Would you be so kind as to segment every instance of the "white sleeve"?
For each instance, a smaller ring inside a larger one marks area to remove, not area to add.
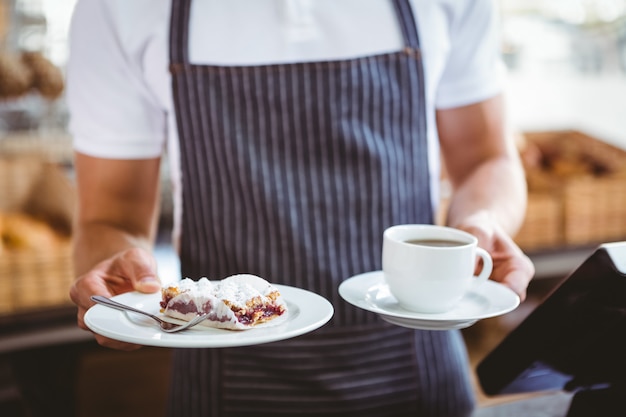
[[[74,138],[74,148],[78,151],[95,157],[122,159],[140,159],[156,157],[161,154],[166,134],[166,114],[155,99],[142,76],[140,55],[128,50],[120,24],[123,19],[116,15],[116,10],[124,11],[114,7],[119,2],[112,0],[80,0],[75,7],[70,34],[70,54],[67,70],[67,97],[70,114],[70,130]]]
[[[443,74],[437,89],[435,103],[437,108],[449,108],[462,106],[478,102],[494,96],[501,92],[503,88],[505,69],[501,60],[500,37],[498,23],[498,15],[496,7],[492,0],[471,0],[463,3],[451,23],[450,30],[451,47]]]

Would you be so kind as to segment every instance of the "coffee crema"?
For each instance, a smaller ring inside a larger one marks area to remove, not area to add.
[[[455,240],[441,239],[408,239],[410,240],[405,240],[405,244],[406,243],[423,246],[436,247],[452,247],[463,246],[467,244],[467,242],[459,241]]]

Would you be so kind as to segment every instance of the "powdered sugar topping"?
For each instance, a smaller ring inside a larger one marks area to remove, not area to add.
[[[257,276],[248,274],[240,274],[231,276],[219,281],[212,282],[205,278],[195,281],[188,279],[184,279],[179,282],[178,287],[181,292],[187,292],[194,298],[210,295],[221,300],[228,300],[231,304],[239,306],[245,306],[247,300],[257,297],[265,297],[275,290],[267,281]]]

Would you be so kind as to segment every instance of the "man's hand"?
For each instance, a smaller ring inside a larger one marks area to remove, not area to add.
[[[514,242],[510,236],[502,230],[496,222],[490,220],[489,216],[485,214],[480,214],[473,217],[469,218],[462,224],[457,225],[457,228],[461,229],[477,237],[479,246],[483,248],[489,252],[493,260],[493,271],[490,278],[507,286],[519,295],[522,302],[526,297],[527,288],[535,273],[535,269],[532,262]]]
[[[84,321],[85,312],[95,303],[89,298],[94,294],[109,297],[131,291],[150,293],[158,291],[161,287],[156,272],[156,261],[150,253],[143,249],[133,248],[118,253],[109,259],[102,261],[89,271],[77,279],[71,288],[70,293],[71,300],[78,306],[78,325],[85,330],[89,330]],[[96,339],[100,345],[120,350],[135,350],[142,346],[116,341],[96,334]]]

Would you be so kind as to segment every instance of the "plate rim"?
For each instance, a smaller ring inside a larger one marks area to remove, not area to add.
[[[200,330],[193,336],[188,335],[195,329],[186,332],[176,333],[164,333],[155,326],[146,326],[130,321],[124,312],[97,304],[89,308],[84,317],[85,324],[93,332],[109,338],[124,342],[150,346],[176,348],[218,348],[247,346],[267,343],[289,339],[311,332],[321,327],[330,321],[334,314],[334,307],[326,298],[314,292],[301,288],[279,284],[273,284],[280,292],[286,303],[296,305],[300,313],[294,318],[278,325],[244,330],[236,330],[209,328],[202,330],[205,334],[199,335]],[[132,305],[142,300],[160,299],[160,292],[152,293],[143,293],[132,291],[111,297],[114,300]],[[104,325],[102,320],[115,321],[119,328]],[[129,329],[142,330],[139,334],[128,333],[124,328]],[[150,333],[150,337],[142,333]]]
[[[363,273],[355,275],[343,281],[340,285],[338,290],[341,297],[347,302],[355,306],[374,313],[393,317],[424,322],[452,322],[456,323],[472,321],[476,321],[505,314],[512,311],[519,306],[521,301],[518,295],[509,288],[499,283],[492,280],[486,281],[484,285],[508,295],[511,299],[510,304],[506,308],[502,308],[496,311],[487,312],[480,314],[455,318],[450,316],[450,312],[444,313],[423,313],[411,312],[407,310],[403,312],[389,311],[365,302],[365,295],[373,285],[385,285],[383,271],[378,270]],[[359,300],[349,295],[349,291],[352,291],[354,286],[358,285],[360,280],[363,287],[368,284],[370,285],[363,290],[363,298]],[[473,290],[469,292],[476,294],[481,291]],[[485,296],[482,293],[477,295]]]

